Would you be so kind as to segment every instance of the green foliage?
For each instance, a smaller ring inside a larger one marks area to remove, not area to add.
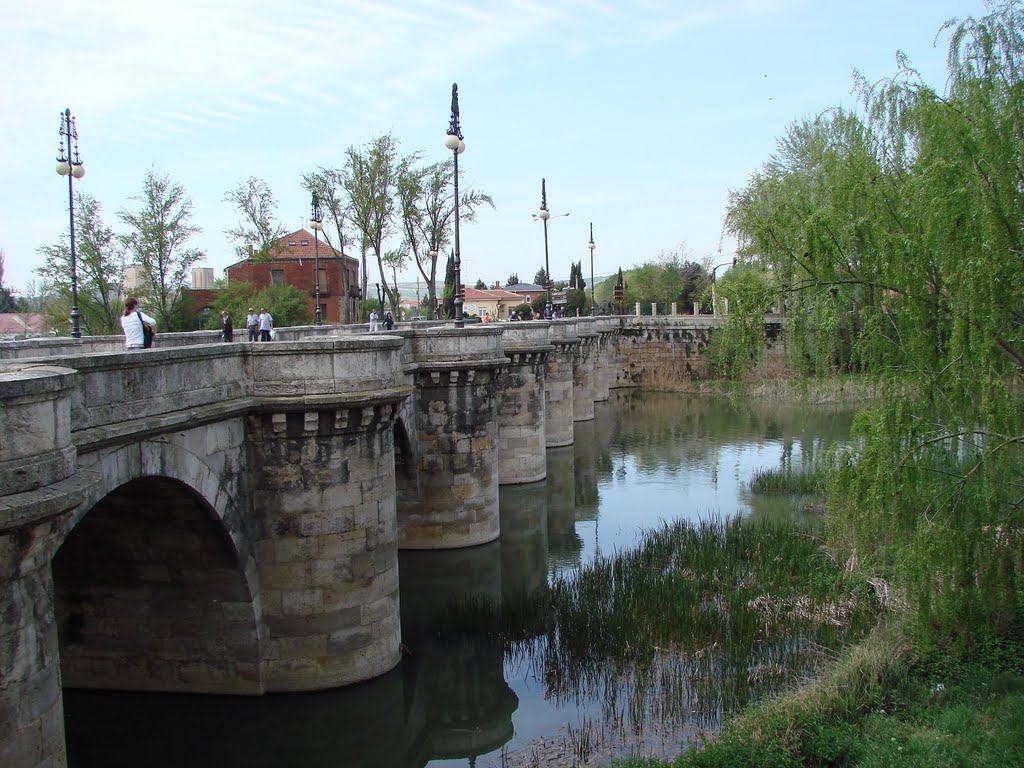
[[[542,265],[535,274],[533,280],[534,284],[543,288],[547,287],[548,277],[545,269]]]
[[[528,320],[533,318],[533,310],[530,304],[527,303],[523,303],[512,307],[511,312],[514,312],[519,320]]]
[[[191,267],[206,255],[200,250],[187,247],[187,241],[201,230],[191,224],[193,204],[183,187],[151,167],[144,180],[140,194],[131,198],[138,206],[135,210],[123,209],[117,215],[128,230],[120,239],[128,254],[127,258],[140,267],[144,284],[138,296],[147,300],[160,327],[170,331],[172,315],[182,295],[180,289],[189,276]]]
[[[276,200],[269,186],[265,181],[251,177],[225,193],[224,202],[232,203],[241,216],[239,223],[225,233],[235,242],[234,251],[239,259],[249,259],[249,246],[253,246],[253,261],[264,262],[274,259],[284,247],[280,240],[286,233],[282,225],[273,221],[274,212],[277,206]]]
[[[308,296],[295,286],[270,286],[258,291],[250,283],[234,282],[220,291],[214,305],[214,311],[206,314],[202,322],[206,329],[220,329],[221,325],[219,316],[221,311],[226,310],[232,318],[236,335],[246,330],[246,319],[249,307],[253,307],[258,314],[261,307],[266,307],[274,319],[274,327],[281,327],[310,324],[313,320],[308,308]]]
[[[949,23],[949,76],[944,94],[926,85],[904,59],[896,76],[875,84],[857,81],[864,108],[861,115],[838,109],[792,126],[774,158],[731,201],[726,225],[740,242],[743,261],[767,267],[785,298],[785,338],[790,358],[808,372],[867,371],[879,379],[885,402],[858,418],[854,443],[838,457],[829,482],[829,534],[857,565],[893,578],[912,606],[920,634],[946,650],[970,648],[978,637],[1020,633],[1024,604],[1022,469],[1024,462],[1024,417],[1019,388],[1024,365],[1024,182],[1024,10],[1019,2],[992,3],[990,15]],[[723,350],[725,371],[743,356],[740,347]]]
[[[590,304],[589,293],[584,290],[570,289],[566,291],[566,303],[564,308],[566,316],[571,317],[589,315],[590,311]]]
[[[81,192],[75,192],[76,267],[78,282],[78,303],[81,330],[86,334],[121,334],[120,317],[123,312],[123,300],[121,284],[125,261],[125,251],[112,229],[103,223],[101,216],[102,207],[92,196]],[[71,270],[70,233],[66,233],[59,243],[40,246],[37,251],[44,261],[33,271],[41,277],[46,287],[57,295],[45,312],[54,328],[69,328],[67,320],[71,303]]]
[[[455,311],[454,301],[456,296],[454,252],[449,255],[446,265],[445,276],[442,293],[441,316],[444,319],[454,319]]]
[[[717,298],[727,300],[728,312],[724,326],[713,335],[711,343],[711,356],[713,365],[719,374],[730,379],[738,379],[759,361],[764,350],[765,336],[764,316],[771,306],[775,295],[769,276],[764,270],[754,267],[736,267],[729,271],[725,277],[717,283]]]
[[[518,285],[520,282],[519,277],[517,273],[513,272],[508,277],[505,283],[506,286],[511,285]]]

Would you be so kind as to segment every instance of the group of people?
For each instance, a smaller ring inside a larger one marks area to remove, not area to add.
[[[376,310],[372,310],[369,317],[369,332],[376,333],[378,329],[378,323],[380,320]],[[394,325],[394,321],[391,311],[386,311],[382,322],[385,330],[390,331]]]
[[[269,311],[263,306],[257,315],[254,308],[250,307],[247,314],[246,323],[249,342],[272,340],[273,318]],[[221,314],[222,341],[227,342],[233,341],[233,321],[229,313],[225,309]]]
[[[259,314],[255,313],[254,308],[249,307],[246,322],[248,333],[248,341],[253,342],[258,341],[267,342],[272,340],[273,318],[271,314],[265,307],[261,307]],[[227,337],[225,341],[231,341]]]

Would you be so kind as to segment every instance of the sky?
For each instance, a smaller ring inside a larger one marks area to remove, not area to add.
[[[873,82],[897,73],[897,51],[904,52],[928,84],[945,89],[947,34],[939,34],[945,20],[986,14],[983,0],[384,0],[166,0],[155,4],[134,0],[0,0],[0,249],[7,255],[4,285],[22,293],[36,276],[39,245],[67,242],[67,181],[55,173],[60,115],[67,106],[75,114],[86,175],[74,185],[100,202],[104,223],[122,232],[117,211],[134,208],[150,168],[183,186],[193,205],[192,224],[201,229],[187,244],[203,251],[217,278],[237,258],[226,232],[240,217],[224,195],[250,177],[264,180],[277,199],[276,217],[288,232],[308,225],[309,197],[300,185],[303,173],[344,166],[346,149],[391,133],[403,154],[421,153],[425,162],[444,161],[453,81],[459,85],[461,125],[467,148],[460,157],[461,185],[490,194],[496,204],[460,227],[463,283],[505,281],[512,273],[529,282],[544,263],[543,226],[530,216],[539,209],[543,177],[552,214],[571,214],[549,220],[549,266],[554,279],[566,279],[574,261],[590,276],[589,225],[593,224],[593,272],[603,276],[677,252],[692,260],[730,261],[736,245],[721,229],[730,191],[739,191],[770,158],[790,125],[838,106],[855,109],[854,71]],[[414,266],[399,279],[415,281]]]

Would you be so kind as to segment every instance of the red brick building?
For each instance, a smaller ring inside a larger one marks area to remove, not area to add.
[[[300,229],[277,240],[277,257],[267,261],[254,261],[250,245],[250,258],[228,266],[225,271],[228,283],[247,282],[260,289],[273,285],[292,285],[308,295],[308,306],[311,317],[315,316],[315,277],[316,249],[319,255],[321,319],[326,323],[341,322],[343,300],[350,301],[350,309],[355,309],[356,299],[344,295],[342,268],[343,261],[348,269],[348,284],[354,294],[359,284],[358,277],[359,261],[353,257],[345,256],[330,246],[320,237],[318,249],[312,233]]]

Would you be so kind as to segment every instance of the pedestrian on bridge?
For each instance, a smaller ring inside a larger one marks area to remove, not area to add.
[[[224,342],[233,342],[233,322],[229,313],[224,309],[221,314],[222,330],[222,337]]]
[[[257,341],[259,337],[259,317],[255,312],[253,308],[249,308],[246,322],[248,333],[248,339],[251,343]]]
[[[125,302],[125,310],[120,320],[125,336],[125,349],[131,351],[140,350],[152,344],[152,335],[155,330],[156,320],[140,310],[138,300],[134,298],[128,298]],[[147,334],[150,339],[150,344],[145,343]]]
[[[267,342],[271,341],[271,332],[273,328],[273,317],[265,307],[261,307],[258,323],[260,332],[260,341]]]

